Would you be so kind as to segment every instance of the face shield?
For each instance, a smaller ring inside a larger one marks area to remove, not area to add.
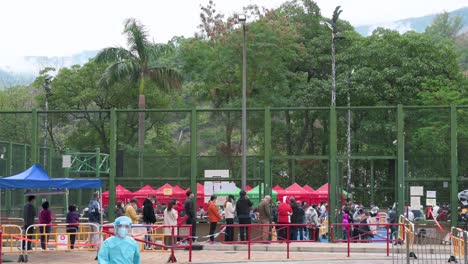
[[[131,231],[131,227],[130,225],[122,224],[123,225],[118,225],[116,228],[116,235],[121,238],[125,238]]]
[[[125,216],[121,216],[116,219],[114,223],[115,235],[120,238],[124,238],[129,234],[131,233],[131,226],[132,224],[130,218],[129,218]]]

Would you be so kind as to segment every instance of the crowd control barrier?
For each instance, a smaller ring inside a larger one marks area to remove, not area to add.
[[[225,224],[220,226],[220,243],[227,244],[238,244],[247,245],[248,259],[251,259],[251,244],[286,243],[286,255],[289,260],[290,254],[290,243],[303,242],[315,242],[319,231],[315,225],[311,224],[229,224],[231,225]],[[230,228],[236,229],[235,233],[239,233],[241,230],[245,230],[245,236],[243,241],[226,241],[226,237],[229,236]],[[275,240],[271,238],[277,238]]]
[[[467,231],[463,230],[459,228],[452,227],[451,230],[450,234],[451,250],[451,255],[449,258],[448,262],[453,262],[457,263],[459,261],[462,263],[468,263],[467,253],[468,255],[468,253],[466,249],[467,245],[467,241],[468,235]]]
[[[21,253],[18,262],[28,262],[28,252],[60,252],[72,250],[77,251],[97,251],[102,240],[100,228],[98,224],[92,223],[79,223],[75,224],[34,224],[25,229],[21,238]]]
[[[457,228],[453,228],[448,232],[444,232],[437,223],[432,224],[428,223],[416,226],[406,218],[400,215],[399,221],[401,224],[398,231],[397,240],[392,245],[392,262],[395,264],[422,263],[426,264],[439,263],[463,263],[468,264],[466,257],[466,231]]]
[[[6,224],[2,224],[0,230],[1,228],[2,236],[2,252],[5,253],[14,253],[19,251],[20,249],[21,244],[21,240],[23,232],[22,228],[18,225]]]

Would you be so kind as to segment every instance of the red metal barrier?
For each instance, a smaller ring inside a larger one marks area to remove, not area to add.
[[[347,256],[350,257],[351,246],[351,242],[356,243],[361,243],[386,242],[386,252],[388,257],[390,253],[390,243],[397,242],[399,238],[391,238],[392,227],[397,227],[401,224],[386,224],[383,226],[385,229],[385,235],[379,235],[378,231],[374,233],[374,232],[370,230],[372,226],[377,226],[376,230],[380,227],[382,227],[382,224],[354,224],[356,223],[350,224],[337,223],[331,225],[331,231],[330,235],[331,239],[331,242],[347,242]],[[340,227],[347,233],[346,238],[340,239],[335,238],[335,228]],[[372,239],[367,238],[371,237]]]
[[[224,244],[242,244],[247,245],[248,259],[252,258],[251,257],[251,244],[256,244],[286,243],[286,249],[287,257],[289,260],[290,254],[290,242],[315,242],[316,235],[318,231],[316,226],[312,224],[233,224],[229,225],[221,225],[220,230],[223,230],[228,227],[233,228],[238,228],[242,227],[247,228],[247,241],[224,241],[225,237],[223,233],[219,241]],[[310,230],[314,230],[309,233],[312,239],[302,240],[291,239],[291,229],[299,231],[301,233],[303,229]],[[267,238],[274,236],[278,237],[276,241]],[[276,229],[275,233],[272,231],[274,226],[275,230]],[[254,235],[252,231],[256,231]]]

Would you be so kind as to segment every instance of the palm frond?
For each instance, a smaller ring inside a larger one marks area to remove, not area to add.
[[[169,91],[171,89],[180,89],[182,84],[182,79],[183,81],[182,75],[176,70],[171,68],[163,67],[153,67],[148,69],[148,75],[151,79],[151,80],[155,81],[161,90]]]
[[[140,61],[146,61],[148,56],[147,55],[146,48],[149,44],[148,38],[148,34],[144,26],[134,18],[130,18],[125,20],[125,24],[123,33],[127,36],[127,43],[129,46],[129,50],[134,54],[139,56]]]
[[[140,67],[136,62],[129,60],[117,62],[106,68],[106,69],[101,77],[98,82],[98,85],[102,87],[108,87],[121,80],[126,79],[130,80],[132,82],[136,82],[138,79],[140,71]]]
[[[94,60],[98,63],[114,63],[127,60],[136,60],[137,58],[130,52],[124,48],[120,47],[111,47],[109,48],[105,48],[100,51],[95,57]]]
[[[164,44],[151,44],[147,46],[147,51],[149,56],[153,61],[157,61],[158,59],[163,57],[167,57],[174,52],[174,48],[172,45]]]

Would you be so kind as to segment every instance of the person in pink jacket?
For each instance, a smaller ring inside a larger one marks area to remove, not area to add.
[[[350,218],[349,210],[348,208],[344,208],[343,211],[342,219],[343,229],[343,239],[348,239],[348,234],[350,234]]]

